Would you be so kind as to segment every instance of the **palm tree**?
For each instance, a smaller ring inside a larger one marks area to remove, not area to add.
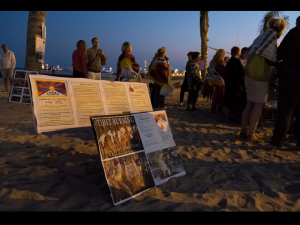
[[[39,55],[35,53],[35,35],[42,35],[42,23],[45,23],[46,17],[46,11],[29,11],[28,21],[27,30],[27,40],[26,51],[25,66],[25,70],[30,71],[36,71],[41,72],[41,64],[38,60]]]
[[[208,49],[208,33],[209,27],[208,12],[210,11],[200,11],[200,28],[201,46],[201,59],[204,60],[204,69],[200,71],[203,78],[204,79],[206,78],[207,70]]]
[[[259,34],[261,34],[268,29],[267,24],[270,19],[274,17],[278,17],[283,19],[283,21],[284,19],[287,25],[287,29],[289,29],[289,16],[282,15],[282,11],[270,11],[265,13],[262,20],[260,21],[259,26]]]

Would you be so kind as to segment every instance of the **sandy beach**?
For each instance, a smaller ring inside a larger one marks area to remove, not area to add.
[[[187,175],[173,178],[168,182],[146,192],[141,195],[118,206],[114,206],[112,201],[101,163],[97,165],[94,172],[90,173],[95,161],[99,157],[92,127],[73,129],[37,134],[34,128],[31,105],[8,102],[9,93],[0,92],[0,199],[0,211],[300,211],[300,151],[266,151],[262,144],[251,144],[239,139],[240,124],[226,123],[224,114],[214,115],[210,113],[210,104],[202,97],[198,99],[197,107],[203,110],[189,112],[185,111],[186,105],[180,107],[179,100],[180,88],[175,88],[172,96],[166,97],[166,109],[174,139],[178,147]],[[272,134],[273,123],[265,123],[265,129],[259,126],[257,133],[264,142],[268,143]],[[288,139],[289,145],[294,147],[296,139]],[[182,82],[182,78],[173,79],[171,83]],[[0,90],[4,90],[3,79],[0,79]],[[186,92],[184,102],[188,99]]]

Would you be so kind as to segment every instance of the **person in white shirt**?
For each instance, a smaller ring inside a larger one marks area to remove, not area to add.
[[[246,47],[245,47],[241,49],[241,53],[239,57],[240,60],[243,67],[244,69],[247,63],[246,55],[247,55],[248,48]]]
[[[5,88],[2,92],[9,92],[8,87],[8,77],[10,81],[11,86],[12,85],[13,77],[13,72],[15,68],[16,64],[16,61],[15,56],[13,52],[7,49],[7,45],[5,44],[2,45],[3,52],[0,56],[0,65],[2,77],[4,78],[4,82]]]

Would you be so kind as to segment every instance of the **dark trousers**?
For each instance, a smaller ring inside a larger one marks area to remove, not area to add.
[[[286,138],[290,125],[293,114],[296,118],[296,126],[297,142],[297,146],[300,146],[300,94],[299,90],[300,84],[300,74],[295,73],[291,74],[285,74],[279,81],[278,95],[277,116],[274,129],[273,131],[273,135],[271,139],[271,144],[278,147],[282,147]]]
[[[186,78],[181,86],[180,98],[180,102],[183,102],[185,92],[189,91],[187,89],[187,83]]]
[[[187,102],[188,104],[192,104],[192,108],[196,108],[195,107],[199,94],[199,90],[189,90],[188,93],[188,98]]]
[[[159,84],[154,83],[153,88],[151,94],[151,99],[152,107],[155,108],[162,108],[164,107],[164,103],[165,97],[166,96],[160,95],[161,86],[157,85]]]
[[[78,78],[85,78],[84,75],[84,73],[77,70],[73,70],[73,77]]]
[[[211,106],[211,112],[214,113],[218,112],[222,112],[224,107],[224,98],[223,87],[216,87],[215,90],[213,97],[212,103]]]

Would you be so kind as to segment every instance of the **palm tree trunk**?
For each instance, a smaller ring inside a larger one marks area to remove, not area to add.
[[[206,78],[207,70],[208,49],[208,34],[209,26],[208,15],[208,11],[200,11],[200,28],[201,46],[201,60],[204,60],[204,70],[201,70],[201,74],[204,80]]]
[[[46,17],[46,11],[29,11],[28,23],[27,30],[27,38],[26,53],[25,66],[25,70],[30,71],[36,71],[41,72],[41,62],[37,61],[39,60],[39,55],[35,53],[35,35],[42,35],[42,23],[45,23]]]

